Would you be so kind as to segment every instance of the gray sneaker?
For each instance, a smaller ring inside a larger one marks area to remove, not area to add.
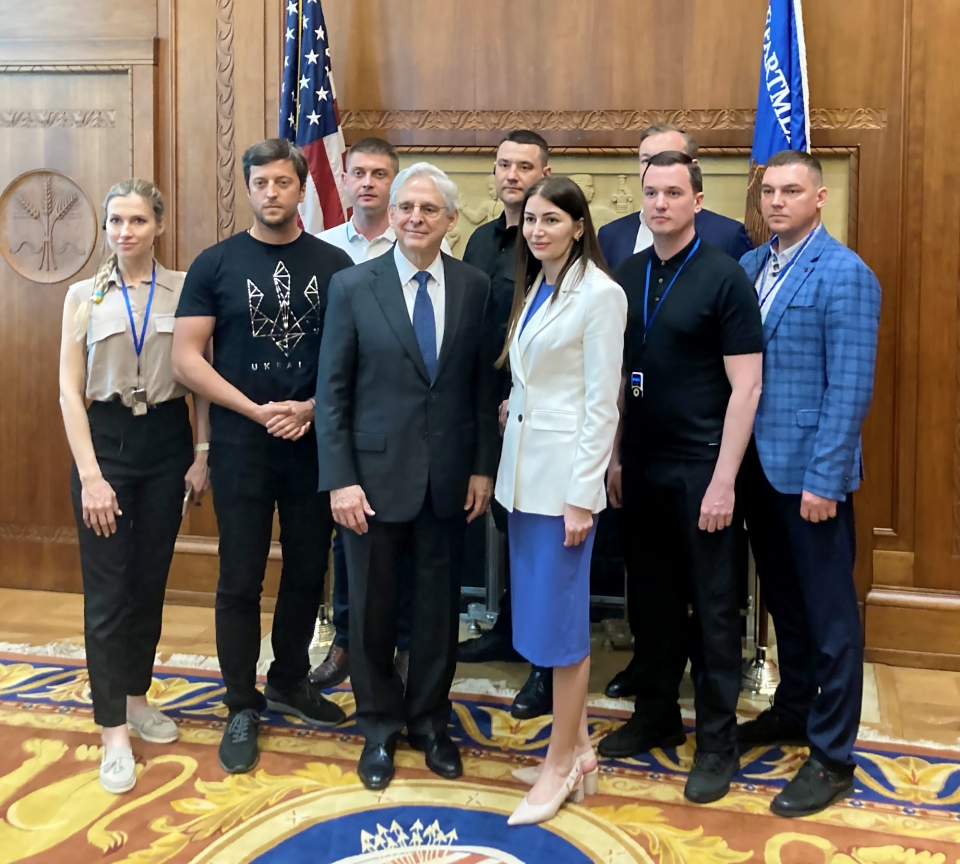
[[[178,739],[178,728],[174,721],[166,716],[153,706],[149,706],[135,716],[128,713],[127,718],[127,723],[144,741],[161,744],[172,743]]]
[[[99,776],[100,782],[104,789],[114,794],[121,794],[131,790],[136,785],[135,761],[130,747],[114,747],[104,749]]]

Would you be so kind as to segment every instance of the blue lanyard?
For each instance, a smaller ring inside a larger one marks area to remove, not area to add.
[[[648,320],[648,308],[650,284],[652,268],[652,254],[647,266],[643,306],[644,329],[643,344],[646,345],[647,335],[655,320],[667,296],[684,268],[696,252],[700,244],[700,239],[698,238],[693,248],[679,268],[663,293]]]
[[[759,305],[761,309],[774,293],[781,282],[792,268],[818,229],[814,228],[810,233],[796,253],[779,274],[771,287],[765,292],[762,290],[766,281],[767,275],[767,270],[772,252],[772,244],[769,246],[762,270],[762,279],[759,293]]]
[[[118,267],[117,273],[120,279],[122,293],[124,298],[130,322],[134,345],[138,361],[138,375],[139,373],[139,359],[143,348],[156,285],[156,266],[154,265],[149,296],[144,315],[141,332],[138,340],[135,321],[127,289],[123,277]]]

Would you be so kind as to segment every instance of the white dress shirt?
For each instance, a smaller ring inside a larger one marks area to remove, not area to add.
[[[649,228],[645,223],[641,210],[639,215],[640,219],[640,225],[634,247],[634,254],[641,252],[653,245],[653,235]]]
[[[364,235],[357,231],[351,218],[347,222],[319,233],[318,238],[343,250],[351,257],[354,263],[360,263],[381,256],[392,248],[397,239],[392,227],[388,226],[385,232],[372,240],[368,240]]]
[[[758,276],[755,286],[759,297],[763,302],[761,308],[761,317],[764,322],[775,299],[787,277],[786,274],[774,287],[774,283],[783,271],[791,266],[793,261],[800,249],[812,236],[808,235],[787,249],[780,251],[774,246],[778,244],[778,238],[774,238],[771,245],[771,252],[766,266]],[[820,230],[822,223],[813,232],[813,236]],[[769,295],[765,293],[770,289]]]
[[[433,305],[436,327],[436,342],[438,357],[442,343],[444,331],[445,297],[444,268],[441,255],[439,254],[426,270],[430,275],[427,285],[427,292]],[[413,322],[414,307],[419,285],[414,277],[420,270],[404,256],[399,247],[394,246],[394,256],[409,316]]]

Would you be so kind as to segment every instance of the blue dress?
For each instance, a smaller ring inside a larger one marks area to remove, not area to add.
[[[532,664],[545,667],[561,667],[578,663],[590,654],[590,566],[597,525],[596,519],[585,541],[576,547],[564,547],[565,532],[564,517],[524,513],[515,509],[508,515],[508,528],[514,648]],[[553,294],[553,286],[542,283],[521,327],[521,333],[536,312]]]

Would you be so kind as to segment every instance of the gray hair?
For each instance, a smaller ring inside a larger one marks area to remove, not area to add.
[[[389,204],[395,207],[398,190],[409,180],[421,177],[426,177],[432,180],[437,190],[442,196],[447,214],[452,215],[458,208],[458,188],[446,173],[431,163],[421,161],[400,171],[391,184]]]

